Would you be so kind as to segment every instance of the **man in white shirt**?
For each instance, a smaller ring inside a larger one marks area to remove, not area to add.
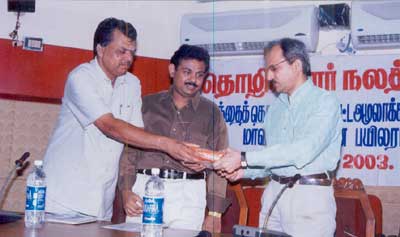
[[[44,163],[44,168],[47,175],[47,188],[46,211],[56,213],[81,213],[97,217],[102,220],[110,220],[112,213],[112,206],[117,177],[119,159],[125,143],[144,148],[160,150],[169,154],[182,162],[193,161],[198,155],[189,147],[175,140],[165,137],[154,135],[146,132],[142,129],[143,125],[141,114],[141,92],[140,81],[128,71],[132,63],[136,49],[136,30],[130,23],[114,18],[107,18],[98,25],[94,37],[94,59],[88,63],[81,64],[69,74],[65,87],[60,114],[45,154]]]

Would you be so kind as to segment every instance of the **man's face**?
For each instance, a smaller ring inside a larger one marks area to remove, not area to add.
[[[288,62],[282,54],[282,50],[280,46],[274,46],[265,56],[266,67],[265,68],[266,77],[272,84],[273,90],[279,93],[285,93],[291,95],[296,88],[296,74],[295,76],[293,65]]]
[[[179,65],[176,69],[174,64],[170,64],[169,69],[170,75],[173,79],[173,85],[174,93],[177,93],[184,98],[193,97],[201,90],[204,80],[207,74],[205,71],[206,67],[204,62],[193,59],[181,60]]]
[[[132,64],[135,52],[136,52],[136,41],[133,41],[118,30],[114,30],[112,40],[108,45],[104,47],[97,45],[97,55],[100,66],[109,78],[109,79],[113,80],[117,77],[125,74],[128,70]]]

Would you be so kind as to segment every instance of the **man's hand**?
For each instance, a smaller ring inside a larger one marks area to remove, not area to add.
[[[207,215],[204,220],[203,224],[202,229],[208,231],[212,233],[220,233],[221,231],[221,218],[216,217],[209,215]]]
[[[186,162],[182,161],[181,164],[188,168],[193,170],[197,172],[199,172],[205,169],[206,167],[204,165],[197,163]]]
[[[239,169],[231,173],[227,173],[220,170],[219,169],[218,173],[221,177],[225,177],[227,179],[231,182],[234,182],[242,178],[243,178],[244,174],[244,170],[243,169]]]
[[[123,203],[124,209],[128,217],[129,216],[137,216],[143,213],[143,204],[144,206],[142,199],[136,194],[128,190],[124,190],[123,192],[122,190]]]
[[[167,142],[167,146],[165,148],[165,152],[166,152],[170,155],[176,159],[186,163],[199,163],[200,158],[200,154],[199,154],[191,147],[183,143],[173,139],[169,139]]]
[[[214,169],[219,170],[223,172],[229,173],[233,173],[236,170],[241,167],[241,156],[240,152],[230,148],[226,148],[225,154],[221,159],[214,162],[213,165]]]

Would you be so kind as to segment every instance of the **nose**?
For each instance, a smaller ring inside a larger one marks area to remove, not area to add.
[[[272,81],[274,78],[274,74],[273,76],[274,73],[270,70],[265,70],[265,76],[268,81]]]
[[[189,77],[188,75],[188,81],[190,82],[194,82],[192,83],[196,82],[196,80],[197,78],[195,73],[190,73]]]
[[[133,55],[131,51],[128,50],[127,49],[123,55],[123,58],[127,61],[132,62],[133,60]]]

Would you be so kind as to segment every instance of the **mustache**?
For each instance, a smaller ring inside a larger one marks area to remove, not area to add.
[[[193,82],[186,82],[183,84],[188,85],[190,85],[196,88],[199,86]]]
[[[127,62],[123,62],[119,65],[124,66],[130,67],[132,63],[132,61],[125,61]]]

